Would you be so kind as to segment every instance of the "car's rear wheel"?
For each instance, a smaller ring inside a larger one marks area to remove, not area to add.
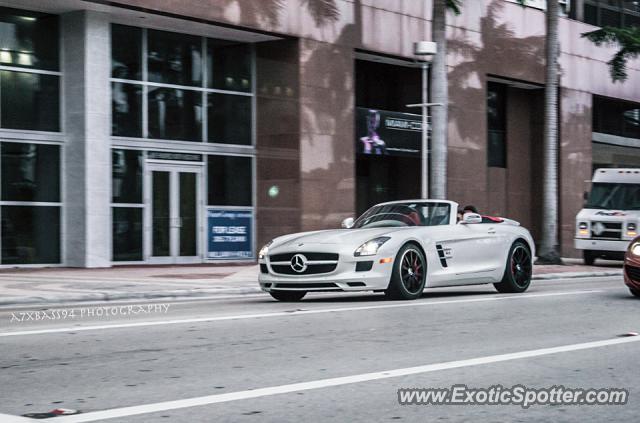
[[[275,299],[279,301],[286,302],[294,302],[299,301],[306,295],[307,291],[287,291],[275,290],[269,292],[271,296]]]
[[[631,293],[632,294],[637,297],[640,297],[640,290],[635,289],[633,288],[629,288],[629,289]]]
[[[388,287],[385,293],[389,299],[402,300],[411,300],[419,298],[422,294],[426,281],[426,260],[421,250],[414,244],[409,243],[403,246],[397,254],[394,263],[391,279]]]
[[[516,241],[512,245],[508,255],[504,275],[502,281],[493,285],[497,291],[503,293],[520,293],[526,291],[529,287],[532,275],[532,263],[530,250],[524,242],[520,241]]]
[[[593,265],[595,262],[595,254],[590,250],[584,250],[583,252],[583,256],[584,264],[587,265]]]

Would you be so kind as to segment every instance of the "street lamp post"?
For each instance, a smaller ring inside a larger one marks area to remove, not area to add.
[[[418,104],[408,104],[407,107],[420,107],[422,110],[422,138],[421,161],[421,195],[423,199],[427,199],[429,195],[428,188],[428,124],[427,120],[428,114],[428,108],[431,106],[440,106],[443,104],[437,103],[428,103],[428,70],[429,60],[437,51],[437,46],[435,42],[424,41],[414,42],[414,55],[423,56],[425,60],[422,63],[422,102]]]

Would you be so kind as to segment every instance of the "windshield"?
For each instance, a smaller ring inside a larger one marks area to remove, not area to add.
[[[593,208],[623,210],[640,210],[640,184],[603,183],[594,183],[585,208]]]
[[[375,206],[369,209],[355,221],[353,228],[397,227],[418,226],[428,226],[445,225],[449,224],[450,218],[450,204],[446,203],[421,203],[399,203]]]

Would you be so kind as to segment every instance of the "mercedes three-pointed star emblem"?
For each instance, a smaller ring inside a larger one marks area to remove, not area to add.
[[[307,268],[308,267],[307,262],[307,258],[303,255],[301,254],[297,254],[292,257],[291,262],[291,267],[295,272],[299,273],[303,273]]]

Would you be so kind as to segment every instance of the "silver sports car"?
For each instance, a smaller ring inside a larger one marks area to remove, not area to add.
[[[425,288],[473,284],[493,284],[499,292],[525,292],[531,281],[534,243],[529,231],[510,219],[484,217],[474,213],[465,214],[458,222],[458,203],[442,200],[411,200],[383,203],[372,207],[356,220],[349,218],[342,222],[343,229],[297,233],[276,238],[263,247],[259,254],[259,282],[262,289],[280,301],[298,301],[308,292],[345,291],[383,291],[391,299],[417,299]]]

